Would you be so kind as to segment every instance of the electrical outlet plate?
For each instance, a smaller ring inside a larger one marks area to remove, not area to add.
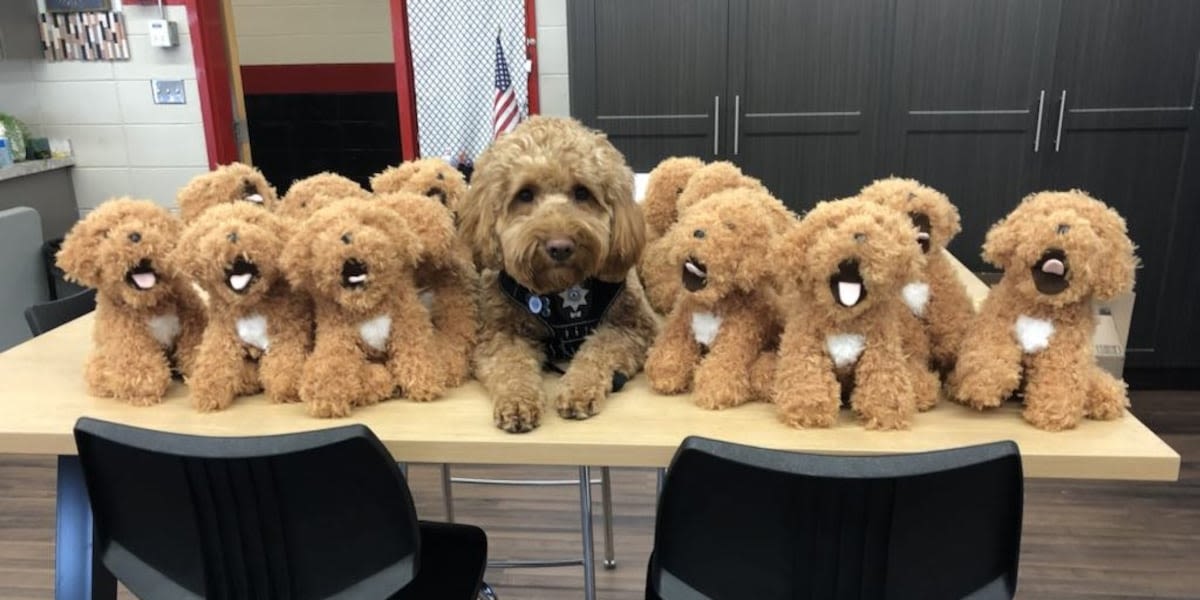
[[[155,104],[186,104],[186,100],[183,80],[164,80],[156,79],[151,81],[152,85],[152,90]]]

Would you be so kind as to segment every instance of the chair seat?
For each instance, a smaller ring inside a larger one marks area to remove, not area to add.
[[[391,600],[430,600],[456,598],[473,598],[480,586],[486,566],[487,540],[483,530],[475,526],[421,521],[419,525],[421,544],[418,574],[412,582],[397,594]]]

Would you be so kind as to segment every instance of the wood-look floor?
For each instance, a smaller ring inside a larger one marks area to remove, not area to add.
[[[1141,392],[1133,395],[1136,414],[1184,457],[1178,483],[1086,482],[1031,480],[1026,486],[1025,521],[1018,597],[1061,600],[1089,598],[1200,598],[1200,392]],[[0,600],[51,599],[53,586],[54,458],[0,456]],[[576,488],[504,488],[459,485],[455,487],[457,519],[482,526],[488,531],[491,557],[512,559],[575,556],[580,554]],[[619,469],[613,470],[618,569],[596,571],[600,599],[642,599],[646,557],[652,544],[654,473],[647,470]],[[581,598],[582,574],[578,567],[493,570],[486,575],[504,600]],[[430,465],[412,465],[409,475],[421,518],[441,519],[440,470]],[[475,467],[455,467],[455,475],[549,478],[574,478],[575,469]],[[597,489],[596,555],[603,553]]]

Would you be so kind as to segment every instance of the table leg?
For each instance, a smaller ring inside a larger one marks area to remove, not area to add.
[[[452,487],[453,483],[449,464],[441,464],[441,479],[445,517],[446,522],[453,523],[455,522]]]
[[[55,600],[116,600],[116,581],[99,560],[98,550],[94,544],[92,517],[81,465],[77,456],[58,456],[57,472],[55,575]]]
[[[656,471],[656,496],[661,498],[661,495],[665,481],[666,469],[664,468],[657,468]]]
[[[593,518],[591,488],[591,472],[589,466],[579,466],[579,483],[581,518],[581,527],[583,543],[583,563],[585,595],[585,600],[596,600],[594,548],[593,541]]]
[[[605,544],[604,568],[609,571],[616,568],[613,525],[614,518],[612,504],[611,476],[609,466],[601,467],[601,479],[602,505],[604,513],[603,522],[604,526]]]

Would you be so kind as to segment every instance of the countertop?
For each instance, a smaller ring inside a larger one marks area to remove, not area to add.
[[[54,158],[50,159],[31,160],[15,163],[12,165],[4,167],[0,167],[0,181],[31,175],[44,172],[73,166],[75,162],[73,158]]]

